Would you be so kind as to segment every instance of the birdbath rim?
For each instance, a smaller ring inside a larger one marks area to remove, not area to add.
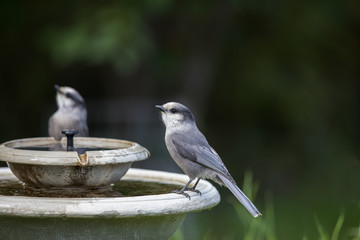
[[[48,151],[36,150],[29,150],[23,148],[47,145],[53,144],[52,145],[58,144],[66,150],[66,138],[63,137],[61,141],[58,141],[51,137],[35,137],[33,138],[25,138],[13,140],[5,142],[0,145],[0,160],[12,163],[30,164],[39,165],[66,166],[75,166],[79,164],[80,153],[79,155],[77,151],[66,151],[52,150]],[[100,150],[91,150],[86,151],[88,162],[86,166],[125,163],[144,160],[150,156],[150,152],[139,144],[135,142],[124,140],[108,138],[86,137],[74,137],[74,146],[98,148],[107,148]]]
[[[209,182],[205,180],[201,180],[198,185],[197,189],[201,191],[201,195],[194,192],[189,192],[191,199],[186,198],[185,196],[173,193],[130,197],[98,198],[61,198],[39,197],[9,196],[0,195],[0,216],[15,216],[38,217],[70,217],[83,218],[100,217],[123,218],[145,216],[158,216],[172,214],[182,214],[200,211],[214,207],[220,202],[220,196],[216,188]],[[130,168],[123,179],[128,180],[157,182],[183,185],[190,179],[185,175],[160,171]],[[0,179],[17,179],[11,173],[8,168],[0,168]]]

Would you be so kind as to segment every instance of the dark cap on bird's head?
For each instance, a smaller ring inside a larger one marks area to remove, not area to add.
[[[83,98],[78,91],[73,88],[66,86],[60,86],[56,84],[54,87],[57,92],[57,102],[59,107],[67,107],[79,105],[85,107],[85,102]]]
[[[194,117],[192,113],[187,107],[182,104],[175,102],[168,102],[168,103],[161,105],[156,105],[155,107],[159,109],[161,111],[163,120],[166,125],[166,121],[180,121],[178,122],[189,121],[193,122],[195,121]]]

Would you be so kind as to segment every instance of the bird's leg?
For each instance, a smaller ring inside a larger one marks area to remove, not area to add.
[[[198,193],[198,195],[199,193],[201,197],[202,193],[198,190],[195,189],[201,178],[198,178],[194,186],[190,188],[185,189],[191,191]]]
[[[185,193],[184,191],[188,190],[188,188],[189,184],[193,181],[191,180],[189,180],[187,184],[180,190],[173,190],[172,193],[174,193],[181,194],[185,196],[191,200],[191,196],[190,198],[189,194]]]
[[[194,186],[190,188],[188,187],[192,181],[193,180],[189,180],[187,184],[180,190],[176,190],[172,191],[174,193],[181,194],[185,196],[190,199],[192,198],[188,195],[190,194],[185,193],[185,191],[192,191],[197,193],[201,195],[200,196],[202,195],[200,191],[195,189],[201,178],[198,178]]]

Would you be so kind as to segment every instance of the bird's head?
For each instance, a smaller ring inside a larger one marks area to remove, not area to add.
[[[159,109],[161,112],[162,119],[166,127],[175,127],[186,124],[195,124],[195,120],[193,115],[191,111],[185,106],[179,103],[175,102],[170,102],[163,105],[156,105],[155,107]]]
[[[55,85],[55,88],[57,92],[56,99],[59,109],[73,108],[79,106],[85,107],[85,102],[81,95],[74,89],[70,87],[65,86],[61,86]]]

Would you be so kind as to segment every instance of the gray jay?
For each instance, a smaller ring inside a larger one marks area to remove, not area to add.
[[[162,119],[166,128],[165,137],[166,146],[172,158],[183,171],[187,174],[190,179],[186,185],[180,191],[174,191],[175,193],[182,194],[190,199],[190,196],[183,191],[192,191],[202,194],[197,190],[195,189],[198,183],[201,178],[207,178],[212,180],[221,185],[225,185],[244,206],[255,218],[261,215],[261,214],[251,201],[246,196],[239,188],[222,161],[220,157],[210,145],[202,133],[198,129],[192,112],[185,106],[179,103],[174,102],[170,102],[163,105],[155,105],[161,112]],[[190,188],[189,185],[196,177],[197,180],[194,186]]]
[[[71,129],[77,130],[79,132],[77,136],[81,136],[85,137],[88,136],[87,116],[87,112],[85,102],[81,95],[74,89],[70,87],[54,85],[57,92],[56,97],[57,104],[59,109],[51,116],[49,120],[48,127],[49,135],[53,137],[57,140],[60,141],[63,135],[61,131]]]

